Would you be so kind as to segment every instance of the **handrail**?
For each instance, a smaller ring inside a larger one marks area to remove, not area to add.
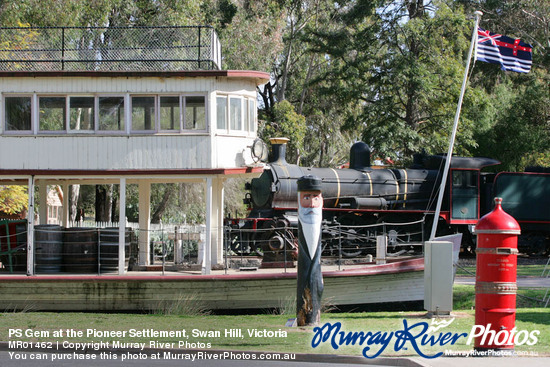
[[[210,26],[136,26],[134,27],[0,27],[0,71],[136,71],[221,70],[221,46],[215,30]]]

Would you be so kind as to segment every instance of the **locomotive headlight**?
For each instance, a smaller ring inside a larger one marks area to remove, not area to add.
[[[255,162],[262,161],[266,161],[268,156],[267,145],[260,139],[255,139],[251,148],[251,150],[252,156]]]

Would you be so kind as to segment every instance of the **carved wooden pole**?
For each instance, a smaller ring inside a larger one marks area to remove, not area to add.
[[[320,322],[321,300],[323,289],[323,280],[321,270],[321,229],[323,200],[321,192],[321,180],[317,177],[309,175],[301,177],[297,182],[298,186],[298,213],[299,217],[298,232],[298,242],[299,246],[298,255],[297,284],[297,326],[317,325]]]

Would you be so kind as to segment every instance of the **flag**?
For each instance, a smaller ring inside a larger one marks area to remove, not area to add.
[[[513,71],[523,73],[529,73],[532,63],[532,46],[518,39],[514,39],[503,35],[497,34],[478,28],[477,34],[476,59],[482,61],[490,63],[500,64],[502,70]]]

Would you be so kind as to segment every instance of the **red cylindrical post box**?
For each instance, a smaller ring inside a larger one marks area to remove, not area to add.
[[[517,281],[517,238],[520,233],[520,227],[516,220],[502,209],[502,198],[495,198],[495,208],[479,220],[475,228],[477,240],[475,316],[476,332],[475,349],[509,350],[514,348]]]

